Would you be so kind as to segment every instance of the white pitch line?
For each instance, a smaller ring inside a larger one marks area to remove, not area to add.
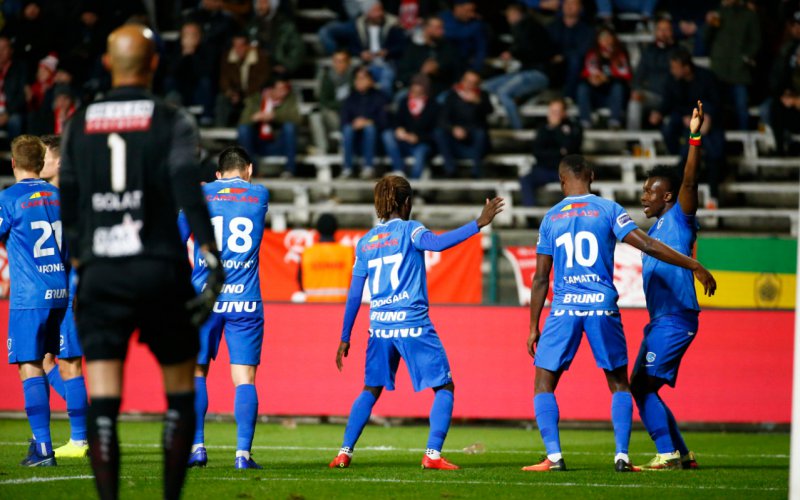
[[[293,446],[285,445],[253,445],[252,450],[273,451],[327,451],[335,453],[337,449],[329,447]],[[785,459],[791,458],[788,454],[728,454],[702,453],[700,457],[727,458],[752,458]],[[368,446],[356,448],[360,452],[394,452],[413,453],[424,452],[425,448],[403,448],[388,446]],[[505,450],[485,451],[486,454],[528,454],[535,455],[540,454],[544,452],[531,449],[525,450]],[[126,448],[161,448],[161,443],[128,443],[122,442],[121,447]],[[614,455],[609,452],[566,451],[565,455],[597,456]],[[29,442],[0,442],[0,446],[28,446]],[[237,446],[229,445],[214,445],[207,448],[226,450],[234,450]],[[653,455],[653,452],[636,452],[629,455],[648,456]],[[462,450],[447,450],[447,453],[466,453]]]
[[[30,484],[33,483],[42,483],[59,481],[80,480],[89,480],[95,477],[91,475],[79,475],[77,476],[49,477],[37,477],[13,479],[4,480],[0,481],[0,485]]]

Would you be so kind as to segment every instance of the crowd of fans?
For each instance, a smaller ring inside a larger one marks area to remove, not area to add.
[[[668,152],[679,155],[685,146],[686,126],[696,99],[703,99],[706,115],[704,148],[711,192],[715,195],[725,157],[724,131],[771,126],[779,155],[790,154],[791,134],[800,132],[800,9],[796,1],[694,0],[519,0],[338,0],[319,4],[335,10],[338,17],[319,28],[319,47],[313,50],[302,38],[293,0],[177,0],[170,2],[75,0],[3,0],[0,36],[0,128],[11,138],[22,133],[59,133],[75,107],[102,94],[111,84],[101,61],[108,32],[125,21],[149,24],[155,30],[162,59],[153,89],[174,103],[193,108],[201,126],[236,127],[239,142],[252,154],[286,156],[284,177],[297,176],[295,156],[307,135],[310,148],[319,153],[335,153],[332,140],[338,140],[343,154],[342,176],[375,177],[377,156],[389,156],[392,170],[419,179],[436,153],[443,159],[442,176],[458,176],[458,160],[467,160],[472,177],[484,176],[482,160],[490,149],[489,125],[495,117],[511,129],[536,128],[534,122],[520,113],[520,105],[537,96],[549,104],[546,122],[540,125],[531,153],[538,159],[534,172],[522,179],[525,203],[536,204],[536,187],[553,180],[558,157],[580,151],[583,129],[660,129]],[[316,68],[313,113],[301,113],[301,95],[292,83],[310,66]],[[636,65],[617,30],[632,34],[653,34],[653,41],[643,45]],[[177,38],[162,39],[167,30],[179,33]],[[570,103],[576,104],[577,116],[571,120]]]

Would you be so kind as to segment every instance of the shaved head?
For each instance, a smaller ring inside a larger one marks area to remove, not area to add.
[[[153,33],[148,27],[138,24],[126,24],[113,31],[108,38],[107,51],[103,59],[105,65],[112,73],[113,86],[132,85],[149,85],[158,63]]]

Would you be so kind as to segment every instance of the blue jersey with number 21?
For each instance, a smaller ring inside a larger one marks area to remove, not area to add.
[[[621,240],[637,227],[625,210],[618,204],[591,194],[567,197],[548,211],[540,227],[537,253],[553,256],[554,276],[554,295],[552,307],[556,309],[617,311],[618,294],[613,282],[615,240]]]
[[[361,238],[356,249],[356,259],[352,275],[367,277],[366,285],[371,295],[370,308],[370,325],[372,329],[396,327],[400,323],[407,326],[416,326],[430,323],[428,315],[429,304],[428,299],[424,251],[419,247],[422,235],[429,230],[418,221],[404,221],[400,219],[393,219],[387,222],[379,224]]]

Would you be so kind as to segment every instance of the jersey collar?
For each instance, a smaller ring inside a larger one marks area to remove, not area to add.
[[[595,196],[591,193],[588,193],[588,194],[572,196],[568,196],[563,199],[578,199],[585,198],[591,196]]]
[[[378,223],[377,226],[382,226],[387,225],[395,221],[400,221],[403,219],[398,218],[394,218],[382,223]]]

